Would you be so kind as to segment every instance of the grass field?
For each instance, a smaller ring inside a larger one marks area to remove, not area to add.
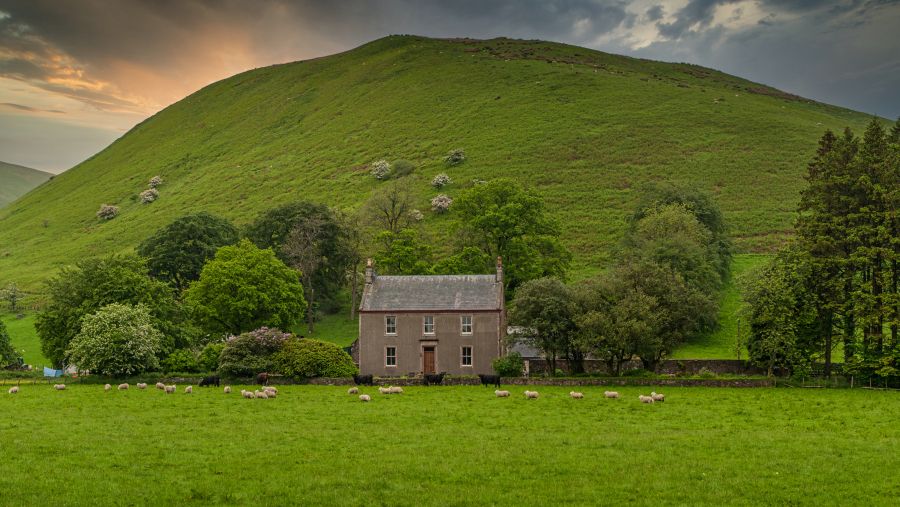
[[[490,389],[479,387],[407,388],[405,394],[386,397],[375,393],[371,403],[360,403],[342,387],[284,386],[276,400],[248,400],[213,389],[169,396],[155,390],[104,393],[100,385],[73,386],[59,393],[46,385],[23,385],[19,395],[0,394],[0,438],[5,454],[0,463],[0,491],[4,505],[292,505],[548,505],[552,504],[809,505],[895,505],[900,493],[900,393],[858,390],[666,388],[667,402],[644,406],[637,401],[638,388],[618,388],[624,399],[604,400],[601,387],[584,388],[585,400],[568,399],[568,388],[538,387],[541,399],[525,401],[518,386],[510,399],[496,399]]]
[[[32,313],[26,314],[25,318],[19,319],[13,315],[0,313],[0,318],[5,324],[13,345],[16,350],[24,359],[26,364],[30,364],[40,368],[43,365],[51,366],[44,357],[41,348],[41,343],[34,326],[36,314]]]
[[[669,181],[712,193],[723,210],[740,252],[769,252],[791,234],[802,177],[824,130],[850,127],[860,134],[869,116],[791,96],[765,86],[697,66],[634,59],[557,43],[500,39],[485,41],[441,40],[410,36],[391,36],[338,55],[249,71],[213,84],[172,105],[135,127],[105,150],[0,210],[0,284],[16,281],[23,290],[41,292],[41,282],[80,258],[130,250],[160,227],[188,212],[216,212],[244,226],[263,210],[301,197],[349,211],[357,210],[380,185],[368,172],[375,159],[409,159],[419,168],[401,183],[414,193],[416,207],[426,212],[423,226],[437,250],[448,250],[453,242],[453,211],[441,216],[430,211],[429,199],[438,192],[428,185],[435,174],[447,171],[455,182],[443,191],[455,198],[476,180],[510,177],[540,190],[562,227],[562,240],[574,252],[573,280],[601,272],[608,264],[628,217],[647,184]],[[163,177],[159,201],[143,205],[137,197],[155,174]],[[122,213],[112,221],[100,222],[94,214],[103,203],[119,205]],[[465,149],[466,163],[447,169],[442,158],[453,148]]]
[[[0,208],[12,202],[47,180],[51,178],[51,174],[45,172],[14,164],[4,162],[0,162]]]

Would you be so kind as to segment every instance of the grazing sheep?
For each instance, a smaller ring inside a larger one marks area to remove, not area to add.
[[[276,393],[274,394],[278,394],[278,390],[276,387],[272,386],[267,386],[263,389],[266,391],[270,391]]]
[[[396,387],[391,387],[389,388],[390,392],[388,393],[393,394],[401,394],[404,392],[403,391],[402,387],[398,386]]]
[[[386,387],[388,388],[383,387],[379,387],[378,390],[381,394],[390,394],[392,391],[392,387]]]
[[[267,398],[272,398],[272,399],[276,398],[277,394],[277,392],[272,390],[266,389],[265,390],[264,388],[263,393],[269,397]]]
[[[110,391],[111,389],[111,385],[109,384],[105,384],[104,389],[106,391]]]
[[[257,392],[255,393],[255,397],[259,399],[267,399],[270,397],[268,393],[264,391],[260,391],[262,392]]]
[[[353,394],[358,394],[359,391],[357,387],[352,387],[348,389],[348,394],[355,395]]]
[[[576,399],[583,399],[584,397],[583,393],[579,392],[575,392],[573,391],[569,393],[571,398]]]
[[[651,392],[651,395],[650,395],[654,402],[664,402],[666,397],[662,394]]]
[[[129,384],[128,383],[124,383],[119,385],[118,386],[118,390],[126,390],[129,388]]]
[[[172,386],[164,386],[164,389],[165,393],[169,394],[173,394],[176,390],[176,386],[174,385],[170,385]]]
[[[8,390],[8,394],[15,394],[19,392],[19,387],[17,386],[13,386]]]
[[[653,397],[649,396],[639,395],[639,399],[642,403],[646,403],[650,404],[654,403]]]
[[[189,394],[190,394],[194,391],[192,391],[192,387],[191,385],[184,387],[184,393]]]
[[[224,388],[224,392],[225,394],[229,394],[233,391],[232,390],[230,386],[225,386]]]
[[[54,387],[54,389],[59,390],[64,390],[66,389],[66,385],[64,384],[55,384]]]
[[[356,374],[358,375],[353,375],[354,383],[357,385],[366,385],[373,386],[373,375],[360,375]]]
[[[508,397],[510,396],[510,392],[506,390],[495,390],[495,395],[498,397]]]
[[[248,391],[242,390],[241,392],[243,397],[249,399],[251,399],[255,397],[254,393],[250,391]]]
[[[524,394],[527,400],[528,399],[538,399],[539,395],[540,394],[536,391],[528,391],[526,390]]]
[[[146,383],[138,383],[137,386],[137,388],[142,390],[146,389],[147,385]]]
[[[483,386],[494,385],[498,390],[500,387],[500,383],[501,377],[498,375],[491,375],[479,374],[478,376]]]
[[[208,376],[200,380],[199,387],[210,386],[215,385],[216,387],[220,387],[220,378],[217,376]]]
[[[365,402],[369,402],[371,399],[369,395],[363,394],[359,396],[360,401]]]
[[[615,391],[604,391],[604,396],[607,398],[614,399],[618,399],[619,397],[619,393]]]
[[[160,390],[165,390],[165,386],[166,387],[163,383],[159,382],[155,384],[155,387]]]

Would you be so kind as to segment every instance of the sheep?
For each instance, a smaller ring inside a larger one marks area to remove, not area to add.
[[[15,394],[19,392],[19,387],[17,386],[13,386],[8,390],[8,394]]]
[[[618,399],[619,397],[619,393],[615,391],[604,391],[604,394],[605,398],[614,399]]]
[[[138,383],[137,386],[138,389],[142,390],[146,389],[147,385],[146,383]]]
[[[186,394],[190,394],[193,392],[192,387],[191,385],[184,387],[184,393]]]
[[[403,391],[402,387],[398,386],[396,387],[390,387],[389,390],[390,391],[389,394],[401,394],[404,392]]]
[[[105,384],[104,386],[104,390],[106,391],[110,391],[111,389],[111,385],[109,384]]]
[[[124,383],[117,386],[118,390],[126,390],[129,388],[129,384],[128,383]]]
[[[268,393],[264,391],[259,391],[255,393],[255,397],[258,399],[267,399],[270,397]]]
[[[224,389],[224,393],[226,394],[230,394],[232,390],[230,386],[225,386]]]
[[[510,392],[506,390],[495,390],[495,395],[502,398],[510,396]]]
[[[220,387],[220,377],[213,375],[215,376],[209,376],[205,377],[200,381],[199,385],[200,387],[209,386],[215,385],[216,387]]]
[[[378,390],[381,394],[390,394],[392,389],[392,387],[386,387],[388,388],[383,387],[379,387]]]
[[[654,403],[654,399],[650,396],[639,395],[639,399],[642,403],[646,403],[650,404]]]
[[[665,400],[665,395],[654,392],[651,392],[651,395],[650,395],[654,402],[664,402]]]
[[[569,392],[571,398],[576,399],[583,399],[584,397],[583,393],[571,391],[570,394]]]
[[[160,382],[157,382],[155,385],[156,389],[163,390],[165,390],[166,385]]]
[[[525,394],[526,399],[538,399],[539,395],[540,394],[536,391],[528,391],[526,390],[524,394]]]
[[[166,394],[173,394],[176,390],[176,386],[174,385],[170,385],[172,386],[164,386],[164,390]]]
[[[272,398],[272,399],[276,398],[277,394],[277,392],[272,390],[266,389],[264,389],[263,392],[268,398]]]
[[[267,386],[263,389],[266,391],[270,391],[276,393],[274,394],[278,394],[278,390],[276,387],[272,386]]]
[[[365,402],[369,402],[371,399],[372,398],[368,395],[364,394],[360,395],[359,396],[360,401]]]
[[[255,397],[254,393],[250,391],[248,391],[242,390],[241,392],[243,397],[249,399],[251,399]]]
[[[359,391],[357,387],[352,387],[348,389],[348,394],[350,395],[354,395],[359,393]]]
[[[54,389],[59,390],[64,390],[66,389],[66,385],[64,384],[55,384],[54,387]]]

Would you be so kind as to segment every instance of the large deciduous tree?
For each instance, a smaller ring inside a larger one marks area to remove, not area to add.
[[[153,370],[159,366],[158,356],[164,335],[154,327],[152,318],[147,308],[142,305],[134,306],[114,303],[104,307],[82,319],[80,332],[70,343],[66,352],[69,364],[76,365],[79,369],[110,376],[127,376]]]
[[[562,356],[569,359],[571,369],[578,370],[581,354],[576,341],[576,323],[577,307],[570,289],[557,278],[546,277],[525,282],[519,287],[511,304],[509,315],[510,323],[528,329],[526,340],[543,352],[552,370],[556,371],[557,358]]]

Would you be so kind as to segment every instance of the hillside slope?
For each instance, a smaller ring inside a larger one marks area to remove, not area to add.
[[[447,171],[456,182],[445,191],[453,197],[475,180],[510,176],[540,189],[564,225],[564,241],[575,251],[575,278],[601,270],[644,183],[668,180],[713,192],[723,207],[740,251],[765,251],[777,245],[789,232],[805,166],[823,129],[862,128],[868,118],[860,113],[816,103],[706,68],[634,59],[556,43],[499,39],[487,41],[430,39],[412,36],[390,36],[342,54],[253,70],[219,81],[174,104],[139,125],[108,148],[0,211],[0,283],[10,279],[34,288],[60,266],[84,256],[129,250],[160,226],[189,211],[208,210],[245,224],[263,209],[295,199],[308,199],[347,209],[357,209],[379,184],[369,174],[368,164],[382,158],[412,160],[420,168],[406,179],[426,211],[435,192],[428,184],[436,173]],[[425,223],[439,249],[452,241],[445,229],[450,217],[428,214]],[[154,174],[164,178],[159,201],[143,206],[136,197]],[[469,160],[458,167],[446,168],[441,159],[452,148],[464,148]],[[122,207],[119,218],[100,223],[94,214],[103,202]]]
[[[0,162],[0,208],[1,208],[14,201],[42,183],[50,179],[53,175],[42,171],[14,164],[4,162]]]

